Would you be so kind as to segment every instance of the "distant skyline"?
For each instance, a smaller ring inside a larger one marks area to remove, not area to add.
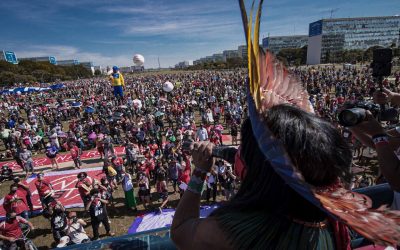
[[[3,25],[0,40],[0,50],[10,50],[15,52],[18,57],[47,56],[55,56],[57,60],[76,59],[80,61],[93,61],[95,65],[105,66],[109,65],[128,66],[132,65],[132,55],[138,53],[145,57],[145,68],[158,68],[157,58],[160,58],[161,67],[168,67],[185,60],[194,60],[230,49],[236,49],[240,45],[245,44],[238,1],[232,0],[109,0],[14,0],[16,1],[0,1],[0,21]],[[326,0],[315,1],[307,0],[300,1],[290,0],[272,0],[264,2],[263,15],[261,26],[261,38],[269,36],[308,34],[309,23],[331,16],[331,10],[335,10],[332,14],[334,18],[374,16],[391,16],[400,14],[399,0],[374,1],[356,0],[349,1],[345,0],[330,1]]]

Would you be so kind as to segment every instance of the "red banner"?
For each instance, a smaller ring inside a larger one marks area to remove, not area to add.
[[[42,166],[51,165],[51,160],[46,157],[39,157],[35,158],[35,156],[33,159],[34,163],[34,167],[38,167]],[[82,155],[81,156],[81,160],[96,158],[96,157],[100,157],[100,155],[97,150],[94,150],[90,151],[83,151]],[[64,154],[60,154],[56,157],[57,163],[71,162],[73,161],[71,156],[69,152]],[[18,170],[22,168],[15,162],[17,161],[10,161],[8,162],[0,162],[0,168],[4,165],[8,165],[11,169],[16,170]],[[125,153],[125,148],[123,147],[115,147],[114,150],[117,155],[120,155]]]
[[[37,167],[51,165],[51,161],[46,157],[34,157],[33,159],[34,163],[34,167]],[[100,155],[97,150],[94,150],[90,151],[83,151],[82,155],[81,156],[81,160],[90,159],[98,157],[100,157]],[[60,154],[56,157],[57,163],[71,162],[73,161],[71,156],[70,153],[63,153],[65,154]],[[19,170],[22,168],[15,162],[17,161],[9,161],[7,162],[0,162],[0,168],[4,165],[8,165],[11,169],[15,170]],[[125,148],[123,147],[114,147],[114,150],[117,155],[120,155],[125,154]],[[222,138],[223,142],[229,144],[231,141],[231,136],[229,135],[222,135]]]
[[[102,168],[90,168],[92,169],[76,170],[71,170],[45,173],[44,179],[52,184],[55,191],[54,197],[63,204],[66,208],[79,207],[83,207],[83,203],[79,194],[78,190],[75,186],[77,181],[77,174],[80,172],[86,171],[89,176],[99,180],[103,175]],[[42,208],[39,197],[38,192],[34,184],[36,177],[27,178],[27,183],[32,193],[31,198],[33,204],[34,210],[41,210]],[[4,198],[0,200],[0,217],[5,217],[5,211],[3,207]]]

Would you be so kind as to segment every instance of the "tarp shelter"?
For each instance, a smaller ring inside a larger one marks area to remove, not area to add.
[[[65,85],[60,83],[59,84],[55,84],[50,86],[51,87],[40,88],[42,87],[20,87],[11,89],[7,89],[2,91],[0,91],[0,94],[15,94],[19,93],[23,94],[35,92],[39,92],[53,90],[58,90],[65,87]]]

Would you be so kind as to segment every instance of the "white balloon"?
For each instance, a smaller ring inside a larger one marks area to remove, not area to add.
[[[174,85],[170,82],[168,81],[164,83],[163,86],[163,90],[166,92],[170,92],[174,89]]]
[[[143,56],[139,54],[135,54],[133,57],[133,61],[136,66],[142,66],[144,64],[145,60]]]

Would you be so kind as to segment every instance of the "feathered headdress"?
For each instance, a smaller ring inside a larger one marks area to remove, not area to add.
[[[313,186],[306,182],[301,172],[295,167],[281,142],[275,138],[264,122],[260,114],[267,109],[278,104],[289,103],[309,112],[314,113],[307,91],[302,86],[300,79],[289,72],[287,68],[271,53],[259,47],[259,33],[261,13],[263,0],[260,0],[253,27],[253,20],[254,0],[251,8],[250,17],[247,16],[244,0],[239,0],[246,39],[248,52],[248,97],[249,113],[252,125],[253,131],[256,136],[259,147],[274,169],[286,183],[303,197],[338,220],[347,225],[368,239],[378,244],[395,246],[400,244],[400,211],[390,211],[386,208],[372,209],[372,203],[369,197],[347,190],[340,186],[325,188],[320,188]]]

